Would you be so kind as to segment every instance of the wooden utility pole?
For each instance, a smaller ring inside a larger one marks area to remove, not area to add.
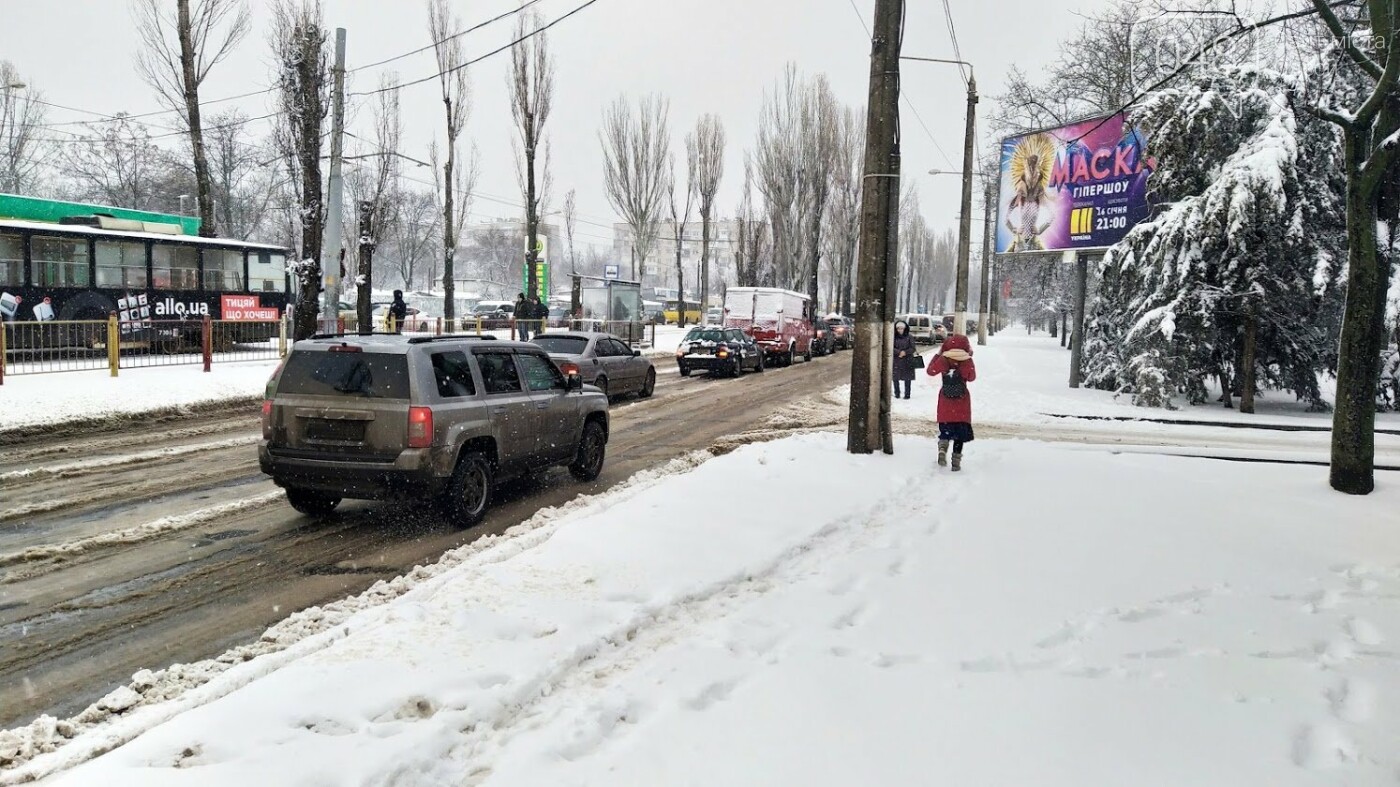
[[[977,99],[975,76],[970,73],[967,85],[967,101],[962,196],[959,231],[958,268],[955,293],[954,324],[953,333],[965,335],[969,284],[971,215],[972,203],[972,183],[974,170],[975,140],[975,118]]]
[[[860,255],[856,284],[855,331],[848,430],[848,451],[865,455],[877,450],[894,451],[887,425],[891,405],[890,356],[890,321],[893,305],[889,300],[896,261],[891,228],[898,215],[895,207],[899,191],[897,160],[899,78],[903,0],[876,0],[873,28],[862,205]]]

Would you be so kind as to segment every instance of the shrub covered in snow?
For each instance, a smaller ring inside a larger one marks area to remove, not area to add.
[[[1334,369],[1342,292],[1337,291],[1345,262],[1344,199],[1340,141],[1333,127],[1294,106],[1292,77],[1256,68],[1223,68],[1206,71],[1189,84],[1158,91],[1146,100],[1134,119],[1148,129],[1158,167],[1152,177],[1157,213],[1104,255],[1099,296],[1090,314],[1086,340],[1086,374],[1092,386],[1129,393],[1142,406],[1171,407],[1179,397],[1195,405],[1208,400],[1208,378],[1217,377],[1224,391],[1238,390],[1246,322],[1252,318],[1257,324],[1256,365],[1259,385],[1286,390],[1318,407],[1323,407],[1317,371]]]

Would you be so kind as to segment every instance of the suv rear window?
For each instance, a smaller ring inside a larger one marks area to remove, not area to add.
[[[363,398],[404,399],[409,398],[409,380],[406,356],[401,354],[345,352],[293,351],[277,383],[277,393],[284,394],[327,396],[350,396]]]

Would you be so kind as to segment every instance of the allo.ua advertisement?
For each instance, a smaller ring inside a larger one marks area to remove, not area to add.
[[[1147,154],[1145,135],[1119,114],[1008,138],[1002,141],[996,244],[996,253],[1015,253],[1107,248],[1122,239],[1130,229],[1150,216],[1147,181],[1156,161]]]

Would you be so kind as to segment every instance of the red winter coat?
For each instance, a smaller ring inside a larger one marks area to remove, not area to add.
[[[970,343],[966,336],[957,334],[948,336],[927,368],[927,373],[931,376],[940,376],[956,367],[964,381],[970,383],[976,379],[976,366],[971,358],[960,363],[949,360],[942,354],[949,350],[960,349],[972,354]],[[972,423],[972,406],[969,386],[967,395],[959,399],[948,399],[940,390],[937,409],[937,419],[939,423]]]

